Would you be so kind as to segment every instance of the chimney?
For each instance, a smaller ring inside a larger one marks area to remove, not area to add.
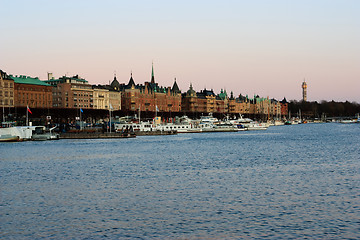
[[[51,80],[53,78],[53,74],[48,72],[47,74],[48,76],[48,80]]]

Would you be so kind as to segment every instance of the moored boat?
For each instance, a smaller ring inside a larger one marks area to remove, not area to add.
[[[4,135],[0,135],[0,142],[16,142],[20,141],[20,140],[18,136],[14,136],[7,134],[2,134]]]

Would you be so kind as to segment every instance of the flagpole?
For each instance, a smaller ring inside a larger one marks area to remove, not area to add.
[[[4,107],[4,100],[2,100],[3,108],[3,121],[5,124],[5,115],[4,110],[5,112]]]
[[[80,110],[80,123],[79,121],[80,128],[80,132],[82,129],[82,125],[81,118],[82,120],[81,111],[81,107]]]
[[[141,113],[141,109],[139,104],[139,125],[141,121],[140,115]]]
[[[29,126],[28,115],[28,106],[27,104],[26,115],[26,126]]]
[[[110,122],[110,134],[111,132],[111,108],[109,108]]]

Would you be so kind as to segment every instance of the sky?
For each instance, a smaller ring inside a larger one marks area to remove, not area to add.
[[[235,96],[244,95],[274,98],[280,100],[301,100],[302,96],[301,84],[305,80],[308,85],[308,101],[328,100],[360,102],[360,0],[271,0],[217,0],[183,0],[179,1],[157,0],[97,0],[65,0],[59,1],[37,0],[0,0],[1,11],[0,18],[0,69],[12,75],[26,75],[46,80],[48,72],[52,72],[54,77],[77,75],[86,79],[92,84],[108,84],[113,78],[115,73],[120,83],[128,83],[132,71],[135,83],[142,84],[151,79],[151,67],[153,62],[156,82],[163,86],[173,86],[174,78],[183,92],[187,91],[191,83],[195,90],[212,89],[217,93],[224,89]]]

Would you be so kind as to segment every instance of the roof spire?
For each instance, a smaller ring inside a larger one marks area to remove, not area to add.
[[[128,85],[127,84],[128,87],[135,86],[135,83],[133,79],[132,72],[131,70],[131,75]]]
[[[173,92],[176,93],[181,93],[181,92],[176,82],[176,78],[175,76],[174,83],[172,89]]]
[[[155,84],[154,74],[153,61],[152,64],[152,69],[151,82],[153,84]]]

